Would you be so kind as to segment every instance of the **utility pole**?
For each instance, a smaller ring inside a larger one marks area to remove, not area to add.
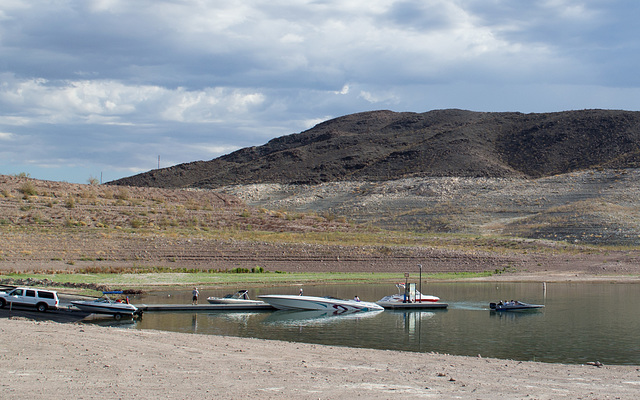
[[[422,277],[421,279],[422,273],[422,265],[420,264],[418,264],[419,268],[419,290],[421,294],[422,292]]]

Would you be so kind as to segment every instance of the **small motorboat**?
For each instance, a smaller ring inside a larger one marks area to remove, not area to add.
[[[398,293],[384,297],[377,302],[385,303],[402,303],[410,301],[405,294],[406,291],[404,283],[397,283],[396,286],[398,290]],[[425,295],[416,290],[415,294],[415,298],[414,302],[417,303],[438,302],[441,298],[431,295]]]
[[[513,311],[532,310],[544,308],[544,305],[530,304],[518,301],[510,300],[512,301],[501,301],[497,303],[490,303],[490,309],[493,311]]]
[[[248,294],[248,290],[240,290],[235,293],[226,295],[223,297],[208,297],[207,301],[212,304],[265,304],[264,301],[250,299]]]
[[[257,297],[270,304],[275,308],[283,310],[320,310],[343,311],[367,311],[384,310],[384,308],[376,303],[354,300],[347,300],[330,297],[322,297],[298,295],[262,295]]]
[[[93,300],[82,300],[70,301],[74,306],[83,311],[98,314],[109,314],[114,316],[118,320],[122,318],[122,316],[132,316],[138,313],[138,308],[128,302],[128,297],[124,302],[120,301],[115,301],[108,297],[108,294],[121,294],[121,291],[111,291],[109,292],[103,292],[103,297]]]

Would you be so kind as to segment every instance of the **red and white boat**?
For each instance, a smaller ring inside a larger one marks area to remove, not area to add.
[[[398,293],[392,295],[386,296],[379,300],[378,302],[399,303],[405,303],[411,301],[406,293],[405,284],[403,283],[397,283],[396,286],[398,290]],[[424,303],[437,302],[441,299],[439,297],[431,295],[425,295],[416,290],[415,295],[414,303]]]

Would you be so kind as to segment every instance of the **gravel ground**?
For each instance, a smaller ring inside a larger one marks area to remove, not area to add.
[[[480,234],[504,234],[522,237],[568,241],[574,243],[639,245],[640,241],[640,213],[637,208],[640,203],[640,170],[636,169],[584,171],[537,179],[445,177],[437,178],[414,178],[376,182],[334,182],[315,185],[260,184],[229,186],[221,191],[239,197],[251,206],[342,215],[348,215],[350,220],[392,229]]]
[[[355,398],[378,399],[402,398],[407,399],[637,399],[640,383],[640,369],[636,366],[609,366],[549,364],[434,354],[420,354],[241,338],[153,331],[140,331],[85,325],[6,319],[0,324],[3,344],[0,348],[0,397],[10,399],[69,399],[163,398],[168,399],[228,399],[251,398],[274,399],[351,399]]]

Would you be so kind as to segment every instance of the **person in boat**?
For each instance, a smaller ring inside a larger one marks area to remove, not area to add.
[[[299,296],[302,296],[303,294],[303,290],[301,287],[299,291]]]
[[[356,295],[354,297],[354,301],[359,302],[360,302],[360,298]]]
[[[192,292],[192,305],[196,305],[198,304],[198,300],[199,292],[197,288],[198,287],[194,287],[194,289]]]

